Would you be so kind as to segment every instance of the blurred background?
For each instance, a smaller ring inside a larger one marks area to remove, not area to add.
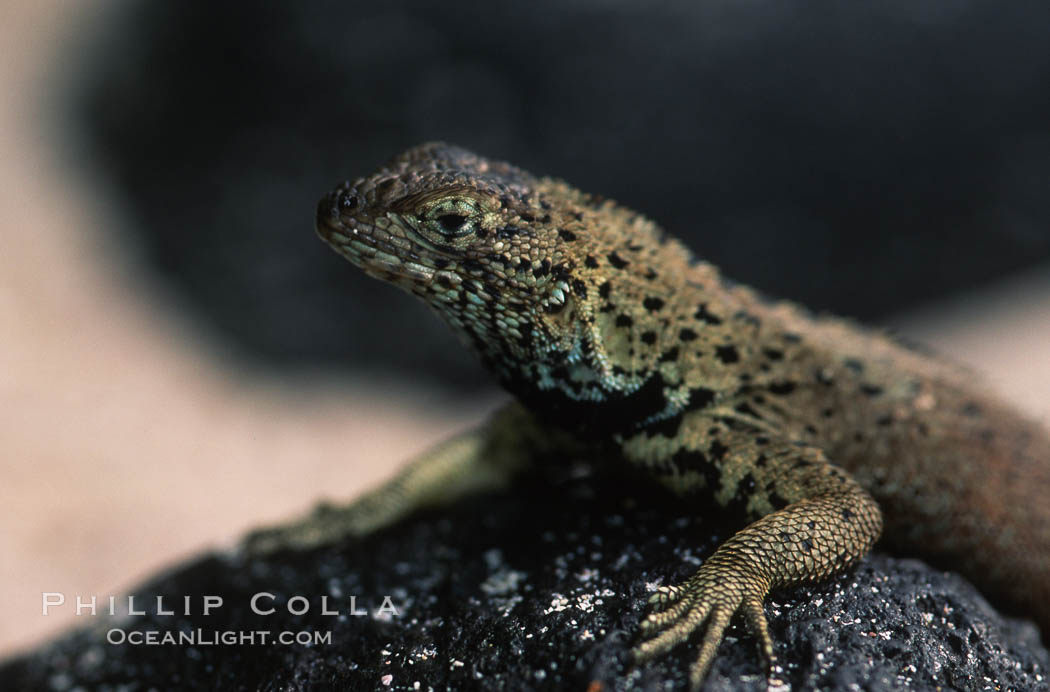
[[[41,591],[119,596],[150,572],[212,546],[228,545],[250,527],[302,512],[319,498],[346,499],[387,477],[409,456],[482,418],[502,397],[448,330],[413,300],[358,273],[313,238],[315,201],[341,178],[361,176],[400,150],[426,140],[444,139],[613,198],[650,215],[735,279],[812,306],[892,327],[984,372],[991,384],[1034,416],[1050,419],[1050,56],[1046,48],[1050,4],[991,1],[818,3],[754,1],[459,3],[363,2],[153,3],[34,0],[0,7],[0,566],[0,657],[74,623],[75,617],[40,616]]]

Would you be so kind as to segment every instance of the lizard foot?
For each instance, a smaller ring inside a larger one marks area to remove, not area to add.
[[[699,653],[690,670],[690,687],[696,691],[705,677],[732,617],[738,610],[743,613],[750,631],[758,638],[768,669],[772,670],[775,661],[771,637],[763,609],[763,601],[769,589],[768,579],[744,559],[716,552],[693,577],[681,585],[661,587],[648,601],[653,610],[641,623],[641,633],[646,638],[631,651],[636,662],[641,663],[662,655],[687,639],[690,634],[706,625]]]

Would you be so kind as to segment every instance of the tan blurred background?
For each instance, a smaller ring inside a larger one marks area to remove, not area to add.
[[[149,282],[120,250],[115,232],[122,222],[87,171],[70,168],[49,132],[50,82],[57,50],[97,14],[99,3],[7,2],[0,9],[0,488],[0,610],[0,656],[34,644],[75,623],[72,615],[40,615],[40,592],[120,594],[153,571],[211,547],[227,545],[248,528],[300,512],[320,497],[347,498],[391,474],[399,463],[439,439],[480,419],[495,401],[480,401],[468,410],[447,405],[437,394],[392,390],[382,382],[356,382],[321,372],[282,379],[245,369],[225,358],[181,315],[175,301]],[[1048,267],[946,304],[932,305],[893,321],[903,332],[987,373],[991,384],[1034,415],[1050,420],[1050,271]]]
[[[4,4],[0,10],[0,342],[0,554],[0,656],[72,625],[70,616],[41,616],[41,591],[117,595],[154,570],[209,547],[227,544],[247,528],[302,512],[319,497],[346,498],[390,474],[397,463],[484,415],[484,401],[473,411],[456,410],[434,395],[392,391],[382,383],[332,382],[329,374],[286,382],[243,371],[210,355],[207,343],[174,313],[174,305],[134,275],[108,231],[122,221],[93,194],[92,183],[66,169],[47,132],[49,96],[45,82],[56,47],[92,17],[92,3],[34,2]]]

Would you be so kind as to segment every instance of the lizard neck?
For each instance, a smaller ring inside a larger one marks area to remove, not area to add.
[[[713,266],[695,261],[687,250],[644,219],[625,229],[617,208],[610,208],[609,232],[591,234],[603,242],[592,244],[574,260],[564,261],[560,281],[572,289],[557,304],[527,315],[530,337],[526,349],[507,349],[506,344],[474,340],[485,361],[509,390],[554,424],[603,433],[625,433],[658,421],[672,419],[691,407],[711,404],[721,383],[707,381],[689,370],[698,352],[696,345],[712,340],[711,331],[723,331],[721,316],[730,310],[717,270]]]

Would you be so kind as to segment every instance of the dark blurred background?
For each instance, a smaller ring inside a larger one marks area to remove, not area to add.
[[[86,41],[100,58],[81,74],[68,103],[75,141],[127,208],[131,244],[199,319],[240,357],[285,369],[322,363],[470,389],[482,380],[472,358],[421,305],[352,269],[312,237],[315,201],[339,179],[360,176],[407,146],[440,138],[614,198],[653,217],[734,278],[821,309],[876,321],[892,311],[982,285],[1050,257],[1050,2],[708,2],[642,3],[549,1],[524,3],[297,2],[124,4]]]

